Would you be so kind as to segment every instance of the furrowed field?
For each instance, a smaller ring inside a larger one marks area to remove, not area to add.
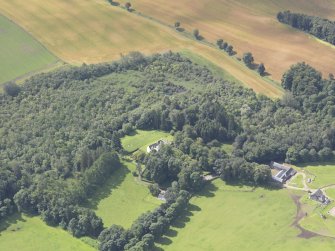
[[[55,63],[58,59],[51,54],[38,42],[31,36],[15,24],[0,14],[0,84],[18,77],[33,71],[40,70]]]
[[[327,77],[329,73],[335,73],[335,52],[334,47],[318,40],[300,31],[290,28],[285,25],[279,23],[276,19],[277,11],[290,10],[310,14],[332,19],[335,18],[335,2],[330,0],[301,0],[297,1],[281,0],[239,0],[235,1],[225,0],[211,0],[207,1],[195,0],[186,0],[182,1],[176,0],[169,1],[159,0],[155,1],[145,0],[135,0],[130,1],[136,10],[166,23],[172,24],[176,21],[180,21],[184,29],[191,31],[194,29],[199,29],[200,33],[207,39],[211,41],[221,38],[234,46],[239,54],[250,51],[254,54],[256,62],[263,62],[274,80],[280,80],[283,73],[293,64],[297,62],[304,61],[322,71]],[[122,0],[123,3],[128,1]]]
[[[193,250],[197,251],[210,250],[222,250],[241,251],[239,250],[258,251],[269,250],[274,251],[291,250],[300,251],[324,250],[322,251],[334,250],[335,244],[332,239],[323,237],[315,237],[308,239],[296,236],[301,233],[296,227],[292,225],[296,216],[297,209],[291,197],[291,193],[286,190],[269,190],[258,188],[254,191],[249,187],[242,187],[225,185],[221,180],[216,180],[212,185],[208,185],[204,192],[200,195],[191,199],[191,203],[190,210],[182,216],[180,220],[174,224],[171,230],[159,242],[160,244],[157,250],[177,251],[178,250]]]
[[[260,77],[256,72],[250,70],[237,60],[214,48],[187,38],[170,28],[148,19],[128,12],[118,7],[112,6],[106,1],[102,0],[83,1],[75,0],[46,1],[36,0],[20,1],[16,0],[10,1],[0,0],[0,12],[12,19],[32,34],[52,52],[66,62],[73,64],[105,62],[120,58],[120,54],[125,54],[131,51],[139,51],[146,54],[171,50],[178,51],[187,49],[202,56],[226,71],[240,82],[260,93],[273,97],[278,97],[282,95],[282,89],[272,82]]]

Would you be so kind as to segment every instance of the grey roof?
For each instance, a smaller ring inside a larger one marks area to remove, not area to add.
[[[312,192],[311,196],[315,196],[319,197],[324,196],[323,191],[322,193],[321,189],[316,190],[313,194]]]
[[[276,162],[273,162],[272,165],[272,167],[277,169],[288,170],[292,168],[283,165]]]

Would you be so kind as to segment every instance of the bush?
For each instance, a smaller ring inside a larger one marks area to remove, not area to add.
[[[158,184],[156,183],[149,185],[149,189],[151,194],[156,197],[160,194],[160,189]]]

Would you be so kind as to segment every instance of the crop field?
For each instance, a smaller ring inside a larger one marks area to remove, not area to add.
[[[0,0],[0,13],[12,19],[30,33],[58,57],[69,64],[96,63],[119,59],[121,54],[126,54],[132,51],[139,51],[145,54],[151,54],[157,52],[165,52],[169,50],[178,51],[188,50],[200,55],[226,71],[241,83],[257,92],[274,98],[282,96],[283,91],[279,86],[265,78],[260,77],[255,71],[251,71],[235,58],[230,57],[216,49],[188,38],[168,27],[134,13],[130,13],[118,7],[112,6],[105,0],[94,0],[90,1],[68,0],[50,1],[32,0],[24,1],[14,0],[10,1]]]
[[[134,162],[123,161],[123,165],[120,169],[113,173],[111,178],[96,192],[91,203],[90,207],[95,210],[97,215],[102,218],[105,227],[108,227],[114,224],[120,225],[128,229],[135,220],[144,212],[153,210],[155,208],[160,205],[161,201],[151,196],[151,195],[147,187],[135,179],[131,172],[136,169]]]
[[[148,145],[152,144],[161,139],[165,139],[171,141],[173,140],[173,136],[172,136],[168,133],[162,131],[150,130],[152,131],[136,130],[135,134],[134,135],[126,136],[120,140],[124,149],[128,152],[133,152],[139,149],[145,152]]]
[[[192,198],[190,209],[159,242],[158,251],[160,247],[165,250],[200,250],[226,250],[237,251],[241,250],[256,251],[261,251],[265,250],[276,251],[288,250],[303,251],[321,250],[326,251],[335,249],[335,244],[332,239],[323,237],[316,237],[308,239],[298,237],[301,231],[292,225],[296,216],[296,206],[291,198],[290,192],[286,190],[269,190],[258,188],[252,193],[252,188],[231,186],[226,185],[220,180],[216,180],[213,184],[208,186],[201,196]]]
[[[213,42],[220,38],[231,44],[236,48],[239,55],[249,51],[253,53],[257,63],[262,61],[273,79],[279,81],[283,73],[293,64],[301,61],[305,61],[324,73],[326,78],[330,72],[335,73],[335,50],[333,46],[324,43],[302,32],[279,23],[276,19],[276,15],[278,11],[289,10],[328,18],[335,19],[335,2],[331,0],[300,0],[296,1],[284,0],[239,0],[235,1],[227,0],[211,0],[207,1],[195,0],[175,0],[169,1],[159,0],[155,1],[147,0],[132,0],[133,9],[166,23],[171,24],[179,20],[183,28],[189,31],[195,29],[199,29],[200,33],[206,39]],[[121,0],[123,4],[127,0]]]
[[[0,84],[9,81],[33,71],[41,70],[57,62],[57,58],[50,53],[38,42],[34,38],[4,16],[0,15]]]
[[[59,228],[49,227],[38,217],[30,217],[22,215],[14,215],[0,225],[0,250],[5,251],[14,251],[18,250],[23,251],[60,251],[58,250],[67,251],[93,251],[96,250],[79,239],[75,238],[69,233]]]

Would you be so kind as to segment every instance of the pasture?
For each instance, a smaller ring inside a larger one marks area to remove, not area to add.
[[[335,19],[335,2],[331,0],[301,0],[297,1],[283,0],[239,0],[235,1],[227,0],[211,0],[207,1],[195,0],[185,0],[181,1],[177,0],[168,1],[160,0],[155,1],[145,0],[132,0],[131,2],[134,8],[139,12],[168,24],[173,25],[176,21],[180,21],[182,27],[188,31],[195,29],[199,29],[201,35],[211,42],[215,41],[220,37],[235,47],[240,57],[245,52],[249,51],[253,53],[257,64],[263,62],[267,70],[273,79],[279,81],[283,73],[293,64],[304,61],[321,70],[326,78],[330,72],[335,73],[335,51],[333,46],[330,46],[302,32],[279,23],[276,19],[277,11],[288,10]],[[128,0],[121,0],[122,4]]]
[[[335,185],[335,165],[332,163],[315,163],[317,164],[312,164],[304,166],[302,166],[303,170],[305,170],[306,174],[310,174],[314,177],[312,182],[308,184],[309,187],[315,189],[323,187],[330,185]]]
[[[18,250],[23,251],[60,251],[58,250],[67,251],[92,251],[96,250],[79,239],[73,237],[71,234],[64,230],[48,226],[38,217],[30,217],[23,215],[15,215],[10,217],[0,225],[0,249],[3,251],[14,251]]]
[[[281,96],[283,92],[281,88],[267,79],[261,77],[255,72],[250,70],[235,58],[230,57],[223,52],[219,52],[217,49],[185,37],[169,27],[152,20],[110,5],[107,1],[103,0],[82,1],[76,0],[45,1],[37,0],[22,1],[16,0],[9,1],[0,0],[0,12],[12,19],[39,40],[52,52],[64,61],[71,64],[96,63],[119,59],[121,54],[126,54],[132,51],[139,51],[145,54],[150,54],[158,52],[175,51],[183,51],[187,50],[200,55],[204,58],[226,71],[236,79],[256,92],[275,98]],[[171,4],[165,2],[163,6]]]
[[[57,58],[52,54],[30,35],[4,16],[0,15],[0,84],[14,79],[24,75],[33,71],[37,71],[49,67],[57,62]]]
[[[160,205],[161,201],[151,196],[149,189],[134,177],[131,172],[136,170],[135,163],[124,160],[121,168],[113,173],[109,180],[95,192],[90,201],[89,207],[95,210],[97,215],[102,218],[105,227],[108,227],[114,224],[120,225],[128,229],[135,220],[144,212],[152,210]]]
[[[265,250],[276,251],[288,250],[303,251],[321,250],[325,251],[330,250],[334,250],[335,244],[333,240],[325,237],[316,237],[309,239],[298,237],[301,231],[291,224],[295,221],[297,208],[291,197],[290,191],[286,190],[268,190],[261,188],[257,188],[252,192],[252,188],[225,185],[221,180],[216,180],[210,185],[208,185],[204,192],[198,196],[191,199],[191,204],[190,208],[159,242],[157,250],[192,250],[196,251],[209,250],[225,250],[238,251],[242,250],[255,251],[261,251]]]
[[[131,153],[139,149],[144,152],[146,152],[146,150],[147,146],[156,142],[161,139],[165,139],[169,141],[173,141],[173,136],[172,136],[168,133],[162,131],[152,130],[148,131],[142,130],[136,130],[134,134],[132,135],[128,135],[122,138],[121,141],[123,147],[126,151]]]

